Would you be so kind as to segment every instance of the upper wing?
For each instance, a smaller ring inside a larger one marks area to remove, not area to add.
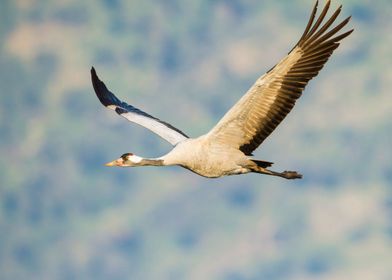
[[[301,38],[289,54],[267,73],[259,78],[243,97],[233,106],[210,132],[208,136],[212,139],[239,149],[249,156],[273,131],[291,110],[309,81],[318,74],[333,52],[339,45],[339,41],[349,35],[353,30],[339,35],[337,33],[349,22],[350,17],[346,19],[329,31],[328,30],[341,12],[341,5],[325,23],[321,26],[330,6],[330,1],[328,0],[317,21],[313,24],[317,10],[318,0],[314,7],[308,24]]]
[[[119,100],[113,93],[109,91],[105,85],[98,77],[95,71],[94,67],[92,67],[91,72],[91,77],[93,86],[96,94],[102,104],[108,108],[114,110],[118,114],[124,117],[130,121],[140,125],[150,130],[169,142],[174,145],[188,138],[188,136],[181,131],[171,125],[156,118],[126,103]]]

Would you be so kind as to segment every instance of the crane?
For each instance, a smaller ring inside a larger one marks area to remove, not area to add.
[[[316,19],[318,0],[314,5],[310,18],[304,32],[295,46],[286,56],[269,71],[256,80],[254,84],[208,133],[196,138],[190,138],[183,132],[170,124],[118,99],[98,77],[94,67],[91,68],[91,77],[94,90],[101,103],[129,121],[147,128],[167,141],[174,146],[170,152],[158,158],[144,158],[131,153],[125,153],[119,158],[105,165],[110,166],[129,167],[144,166],[170,166],[175,165],[183,167],[204,177],[215,178],[223,176],[244,174],[252,172],[282,177],[288,179],[299,179],[303,176],[295,171],[276,172],[268,169],[273,163],[268,161],[252,159],[252,153],[274,130],[292,109],[308,82],[318,74],[334,51],[339,45],[340,41],[352,33],[354,29],[344,32],[340,32],[350,20],[351,16],[332,27],[342,9],[342,5],[326,20],[331,1],[327,0],[320,14]]]

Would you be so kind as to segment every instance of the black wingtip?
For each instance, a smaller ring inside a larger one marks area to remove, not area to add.
[[[93,87],[96,94],[98,98],[103,105],[107,107],[107,106],[114,105],[117,101],[114,95],[107,88],[105,84],[101,81],[96,73],[95,69],[93,66],[91,69],[91,78]]]
[[[94,68],[95,67],[91,67],[91,79],[94,90],[101,103],[106,106],[107,104],[104,103],[104,97],[103,99],[105,88],[106,88],[104,84],[99,79]]]
[[[92,65],[91,69],[90,74],[91,72],[91,77],[93,85],[99,82],[101,82],[98,77],[96,73],[96,71],[94,67]]]

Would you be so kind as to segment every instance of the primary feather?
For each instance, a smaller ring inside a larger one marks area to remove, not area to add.
[[[93,66],[91,72],[92,83],[97,96],[103,105],[110,109],[114,110],[116,113],[130,121],[140,125],[150,130],[158,135],[173,145],[175,145],[183,140],[189,138],[186,134],[169,124],[156,118],[137,108],[119,100],[113,93],[108,90],[106,86],[98,77]]]
[[[341,11],[341,5],[325,24],[321,26],[330,6],[330,1],[327,1],[323,10],[315,23],[313,24],[317,11],[317,1],[314,7],[308,24],[301,38],[289,54],[268,72],[259,78],[243,97],[234,105],[210,132],[210,137],[216,141],[223,141],[227,144],[239,149],[249,156],[274,130],[292,109],[308,82],[318,74],[333,52],[339,45],[339,41],[348,36],[353,30],[337,35],[340,30],[347,24],[350,18],[344,20],[329,32],[326,32],[333,23]]]

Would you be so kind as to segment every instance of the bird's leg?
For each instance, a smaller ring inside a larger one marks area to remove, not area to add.
[[[281,173],[280,173],[279,177],[280,176],[287,179],[302,179],[303,176],[297,172],[295,171],[285,171]]]
[[[260,173],[275,176],[281,177],[287,179],[301,179],[302,177],[303,176],[295,171],[291,171],[277,172],[263,168],[259,167],[258,169],[257,167],[257,172]]]

